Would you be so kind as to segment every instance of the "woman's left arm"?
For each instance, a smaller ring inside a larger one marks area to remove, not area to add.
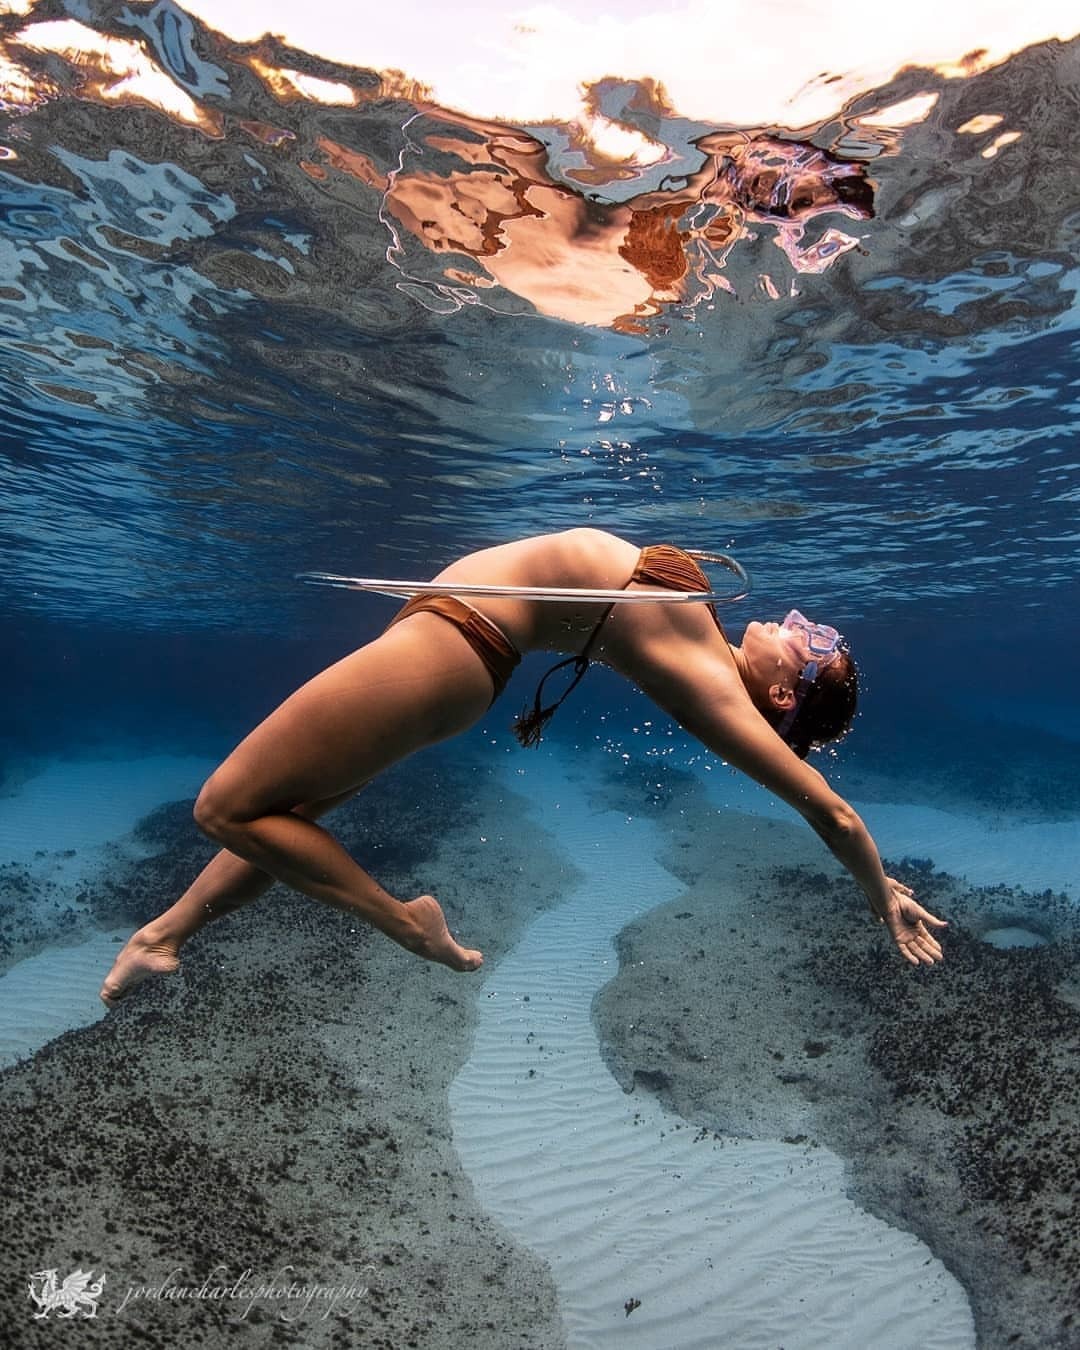
[[[811,807],[809,797],[799,801],[788,798],[860,885],[867,897],[871,909],[882,923],[886,924],[901,955],[912,964],[933,964],[943,959],[942,948],[930,928],[943,928],[947,924],[919,905],[908,886],[885,874],[876,845],[864,823],[851,806],[830,789],[822,777],[824,795],[831,800]],[[804,770],[812,774],[817,773],[792,755]]]
[[[901,955],[913,965],[931,965],[943,959],[942,948],[930,929],[947,926],[917,903],[909,887],[885,874],[875,842],[857,812],[832,789],[821,774],[797,757],[762,717],[740,685],[735,688],[725,668],[719,666],[710,674],[699,660],[692,671],[683,670],[677,690],[647,691],[702,743],[796,809],[801,814],[861,887],[875,916],[886,925]]]

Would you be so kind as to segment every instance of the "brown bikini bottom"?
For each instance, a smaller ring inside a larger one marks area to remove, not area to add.
[[[391,621],[387,628],[416,613],[428,611],[437,614],[456,626],[490,673],[494,687],[492,704],[503,691],[512,673],[521,660],[521,654],[497,625],[471,606],[453,596],[433,595],[419,595],[408,601]]]

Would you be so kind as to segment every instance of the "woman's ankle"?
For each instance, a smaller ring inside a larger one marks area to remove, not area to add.
[[[133,940],[148,948],[178,955],[187,935],[182,935],[160,917],[141,927],[133,936]]]

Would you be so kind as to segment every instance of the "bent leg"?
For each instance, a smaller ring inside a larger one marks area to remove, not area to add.
[[[206,924],[235,911],[263,894],[275,881],[275,877],[222,849],[204,868],[189,888],[169,909],[133,934],[118,955],[100,990],[100,998],[111,1006],[149,975],[174,972],[179,967],[179,952],[185,941]],[[297,808],[297,814],[315,820],[355,794],[349,791],[321,802],[303,805]]]
[[[177,904],[132,939],[120,956],[101,993],[107,1001],[114,1000],[144,974],[176,968],[180,942],[207,922],[257,897],[274,879],[368,920],[408,949],[458,969],[477,969],[483,957],[453,942],[437,903],[427,895],[403,905],[365,872],[313,818],[353,794],[385,768],[420,748],[465,730],[483,716],[491,701],[491,678],[460,632],[437,615],[420,613],[400,623],[372,643],[331,666],[291,696],[241,743],[206,783],[195,806],[199,827],[224,847]]]
[[[481,661],[456,628],[437,615],[422,612],[394,626],[373,643],[332,666],[298,691],[247,737],[206,784],[195,806],[199,827],[232,853],[307,895],[357,914],[409,949],[442,961],[452,954],[428,951],[428,925],[417,927],[416,916],[370,877],[326,830],[295,812],[297,804],[349,792],[420,748],[467,729],[489,708],[492,681]],[[451,964],[461,965],[461,951],[453,952]]]

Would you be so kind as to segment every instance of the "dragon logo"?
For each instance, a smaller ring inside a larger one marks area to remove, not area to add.
[[[40,1309],[33,1315],[37,1319],[45,1318],[55,1310],[60,1318],[69,1319],[75,1316],[81,1311],[84,1318],[94,1318],[97,1314],[97,1304],[105,1283],[104,1273],[96,1282],[92,1282],[92,1271],[84,1271],[80,1268],[67,1276],[62,1284],[58,1284],[56,1269],[43,1270],[30,1276],[29,1294]],[[34,1287],[37,1281],[41,1281],[40,1287]]]

